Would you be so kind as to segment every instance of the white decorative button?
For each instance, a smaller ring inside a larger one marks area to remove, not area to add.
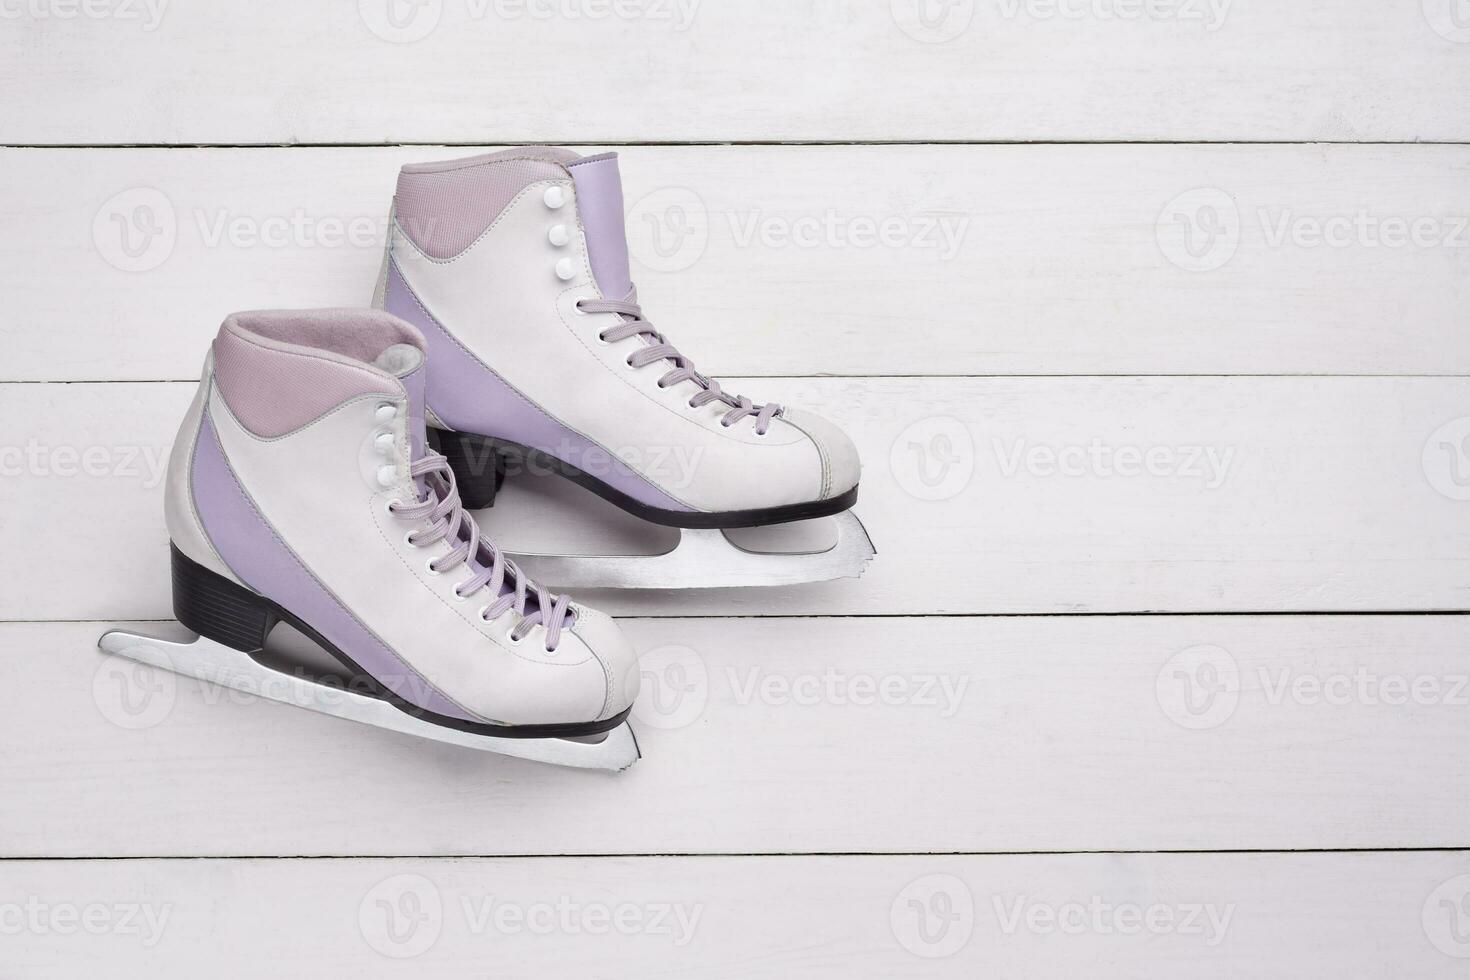
[[[572,279],[575,274],[575,269],[571,258],[562,258],[555,264],[555,271],[558,278],[564,281]]]
[[[396,405],[391,404],[382,404],[377,407],[375,414],[375,420],[379,423],[385,423],[390,422],[396,417],[397,411]]]
[[[396,481],[397,476],[396,469],[392,466],[383,466],[378,469],[377,474],[377,479],[380,486],[387,488],[393,486]]]
[[[559,247],[563,247],[567,245],[570,239],[566,226],[559,224],[552,227],[549,231],[548,237],[552,245]]]
[[[385,455],[391,453],[394,447],[394,435],[390,432],[382,432],[377,435],[375,439],[375,447],[378,453]]]
[[[562,207],[565,203],[566,197],[564,189],[560,186],[554,185],[546,189],[543,199],[547,207],[554,210]]]

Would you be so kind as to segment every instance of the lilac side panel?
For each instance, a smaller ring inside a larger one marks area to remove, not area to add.
[[[617,155],[610,153],[586,158],[570,165],[568,169],[573,178],[578,202],[578,210],[585,232],[593,274],[604,297],[610,299],[625,299],[632,290],[625,230],[624,207]]]
[[[415,705],[444,716],[467,721],[482,721],[452,703],[345,609],[289,549],[261,514],[239,483],[224,456],[207,412],[201,425],[192,466],[192,483],[196,507],[209,538],[226,564],[246,585],[300,617],[396,695]]]
[[[693,509],[662,492],[602,447],[551,418],[458,343],[422,305],[403,278],[396,262],[390,262],[384,302],[387,311],[419,328],[426,340],[431,377],[428,401],[435,415],[454,430],[497,438],[546,452],[592,475],[644,505],[687,513]]]

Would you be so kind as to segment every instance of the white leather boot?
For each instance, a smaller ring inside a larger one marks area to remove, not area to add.
[[[853,443],[836,427],[814,414],[726,393],[658,333],[645,315],[630,278],[617,155],[581,156],[560,148],[526,147],[452,162],[405,166],[399,176],[387,252],[374,303],[422,330],[431,354],[427,399],[434,425],[452,433],[440,441],[471,507],[491,504],[508,459],[556,471],[646,521],[705,532],[684,536],[675,558],[657,562],[612,559],[540,560],[532,569],[558,584],[634,586],[748,585],[811,580],[859,573],[873,550],[850,509],[857,498],[860,465]],[[842,515],[836,546],[820,553],[756,557],[726,544],[716,529],[762,526]]]
[[[255,659],[276,621],[288,621],[370,684],[368,692],[335,692],[363,701],[305,705],[442,740],[555,762],[621,768],[637,757],[625,720],[638,689],[637,654],[610,618],[538,587],[482,537],[461,504],[447,462],[426,448],[422,394],[427,376],[424,339],[412,325],[368,309],[239,313],[227,318],[220,330],[170,459],[165,509],[172,547],[175,615],[202,640],[170,650],[163,666],[200,676],[200,665],[222,667],[231,686],[281,686]],[[149,641],[113,634],[110,648],[132,656]],[[322,700],[332,692],[307,692],[307,701]]]

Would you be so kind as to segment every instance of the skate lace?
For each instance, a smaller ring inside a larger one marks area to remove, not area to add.
[[[646,337],[647,345],[627,358],[630,367],[639,368],[660,360],[668,360],[675,366],[659,378],[658,386],[664,389],[688,380],[695,383],[702,389],[688,401],[692,409],[717,401],[730,407],[721,420],[722,427],[729,427],[745,417],[754,416],[756,435],[765,435],[773,419],[780,415],[782,407],[775,403],[756,405],[747,397],[729,395],[723,391],[717,381],[699,373],[692,362],[667,341],[644,316],[635,298],[625,300],[585,299],[578,301],[577,308],[587,313],[615,313],[625,317],[624,323],[601,332],[598,338],[610,344],[634,336]]]
[[[455,586],[455,596],[466,600],[484,587],[496,598],[480,610],[480,617],[489,623],[513,608],[519,619],[509,636],[514,643],[523,639],[539,624],[546,628],[546,651],[555,652],[562,632],[576,619],[567,596],[554,594],[528,579],[522,570],[481,534],[476,524],[462,506],[451,468],[444,456],[431,453],[413,463],[409,472],[415,480],[423,479],[424,497],[411,503],[391,501],[387,508],[394,516],[411,522],[428,519],[430,528],[409,533],[407,541],[416,547],[447,541],[453,546],[448,553],[427,563],[431,572],[441,573],[463,563],[472,576]]]

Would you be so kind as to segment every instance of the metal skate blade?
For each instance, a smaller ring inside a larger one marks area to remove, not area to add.
[[[654,555],[561,555],[513,554],[512,559],[537,581],[557,588],[574,589],[608,588],[667,589],[717,588],[791,585],[860,576],[876,552],[866,531],[857,516],[849,511],[824,520],[836,529],[833,543],[817,550],[771,552],[750,550],[735,543],[725,531],[710,529],[683,529],[674,550]]]
[[[640,756],[636,739],[628,722],[594,739],[527,739],[494,737],[442,727],[403,712],[386,701],[266,668],[244,653],[203,637],[187,642],[176,642],[115,630],[101,636],[98,647],[106,653],[257,696],[355,722],[457,746],[566,767],[620,771],[629,768]]]

